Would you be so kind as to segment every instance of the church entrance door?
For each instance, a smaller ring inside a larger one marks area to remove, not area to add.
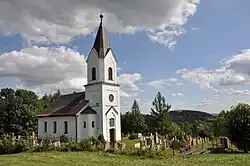
[[[115,129],[111,129],[109,130],[110,134],[110,143],[113,144],[114,144],[115,140]]]

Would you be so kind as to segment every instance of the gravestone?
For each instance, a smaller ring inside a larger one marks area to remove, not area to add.
[[[226,149],[230,148],[231,144],[230,146],[230,140],[226,137],[221,137],[220,140],[222,148]]]
[[[145,143],[144,139],[141,138],[140,141],[140,149],[144,149],[145,145]]]
[[[105,151],[109,150],[110,146],[110,143],[106,141],[104,145],[104,149]]]
[[[135,146],[135,148],[140,148],[140,143],[136,143]]]
[[[154,136],[154,142],[155,144],[159,144],[159,139],[157,131]]]
[[[192,145],[195,146],[196,146],[197,142],[198,141],[194,138],[192,141]]]
[[[155,145],[156,150],[158,150],[158,152],[161,148],[162,147],[158,144],[159,145]]]
[[[150,149],[154,149],[154,140],[152,138],[148,138],[147,141],[147,143]]]

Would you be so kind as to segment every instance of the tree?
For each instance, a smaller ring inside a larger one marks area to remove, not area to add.
[[[166,104],[164,96],[162,96],[160,92],[158,92],[153,102],[152,101],[153,108],[151,108],[151,115],[153,116],[154,122],[154,124],[155,132],[156,130],[159,134],[164,135],[169,133],[171,129],[171,118],[169,112],[171,105],[167,104]]]
[[[34,92],[22,89],[15,90],[8,88],[4,88],[6,89],[1,89],[0,94],[0,135],[5,134],[9,134],[13,133],[16,135],[20,135],[25,136],[37,131],[37,119],[36,115],[38,115],[45,107],[45,106],[49,104],[55,100],[60,96],[60,92],[59,90],[53,95],[46,96],[48,95],[46,95],[40,99],[38,97]]]
[[[140,112],[140,108],[136,100],[135,99],[131,108],[131,112],[126,112],[124,116],[123,114],[121,118],[122,123],[121,127],[122,129],[122,133],[126,133],[124,134],[131,133],[145,133],[147,130],[147,126],[145,122],[145,120],[143,116]]]
[[[232,142],[235,142],[243,148],[245,153],[248,153],[248,145],[250,141],[250,105],[242,103],[240,103],[237,105],[232,107],[230,113],[229,111],[228,119],[227,123],[228,135]]]
[[[214,130],[213,132],[216,137],[221,136],[225,136],[227,133],[226,128],[227,118],[228,112],[226,112],[223,110],[217,117],[213,122],[213,126]]]
[[[13,133],[19,135],[26,135],[31,134],[33,130],[34,132],[36,129],[36,119],[35,114],[36,116],[37,108],[38,96],[36,96],[34,92],[23,90],[19,90],[13,91],[15,90],[7,88],[5,89],[1,89],[0,98],[1,98],[0,103],[1,107],[0,114],[0,118],[1,134],[7,133],[8,134]]]
[[[121,115],[121,130],[123,134],[125,134],[132,133],[133,131],[133,129],[131,123],[131,112],[127,112],[123,115]]]
[[[147,129],[147,125],[146,125],[144,117],[141,115],[140,108],[136,100],[135,99],[131,109],[131,124],[134,132],[139,133],[144,133]]]

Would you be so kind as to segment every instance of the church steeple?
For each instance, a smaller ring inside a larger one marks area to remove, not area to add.
[[[101,13],[100,18],[101,19],[100,23],[96,37],[93,47],[96,51],[98,53],[98,57],[100,58],[104,58],[109,50],[110,50],[111,46],[110,48],[110,43],[107,37],[107,33],[104,27],[103,22],[103,16]]]

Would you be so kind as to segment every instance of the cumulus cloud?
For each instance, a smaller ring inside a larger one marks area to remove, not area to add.
[[[198,108],[203,108],[213,104],[216,104],[217,102],[213,100],[206,98],[204,98],[197,104],[194,105]]]
[[[228,88],[225,88],[221,89],[213,89],[214,92],[221,93],[225,93],[225,92],[230,95],[234,95],[249,96],[250,94],[250,90],[246,89],[242,89]]]
[[[45,43],[49,42],[58,43],[65,43],[71,41],[74,36],[81,35],[86,35],[92,33],[99,21],[97,15],[101,12],[105,14],[105,23],[109,31],[123,33],[134,33],[137,31],[145,30],[152,41],[164,44],[170,48],[173,48],[176,43],[176,37],[181,35],[186,32],[183,27],[191,16],[195,14],[200,0],[160,0],[156,1],[146,0],[119,0],[115,1],[111,0],[31,0],[24,0],[20,1],[14,0],[0,0],[0,32],[5,35],[20,34],[28,43]]]
[[[148,85],[156,88],[163,88],[163,86],[164,86],[166,82],[163,80],[159,80],[155,81],[152,81],[148,83]]]
[[[181,93],[179,92],[177,93],[172,93],[172,96],[176,97],[179,96],[185,96]]]
[[[221,65],[219,68],[215,69],[210,69],[200,68],[191,70],[187,69],[182,69],[177,71],[177,74],[180,74],[182,78],[186,79],[198,84],[203,88],[210,88],[214,90],[215,91],[227,91],[231,93],[240,93],[249,94],[244,90],[231,89],[225,90],[220,90],[221,87],[226,86],[240,85],[249,84],[250,82],[250,50],[243,50],[242,52],[238,54],[233,56],[228,59],[221,61]],[[234,92],[231,91],[236,91]]]
[[[148,86],[151,86],[155,88],[163,88],[165,85],[170,86],[175,85],[179,86],[183,85],[182,81],[176,78],[167,78],[169,79],[165,79],[153,81],[147,83]]]
[[[121,96],[124,97],[133,97],[137,96],[140,91],[141,93],[141,90],[138,85],[138,82],[139,84],[142,78],[141,74],[137,73],[133,73],[135,74],[121,74],[119,77],[119,82],[121,85],[121,89],[123,89],[122,93],[121,91]]]
[[[87,83],[86,62],[86,57],[82,54],[71,49],[63,47],[58,47],[54,48],[31,46],[33,47],[25,48],[19,51],[13,51],[0,55],[0,78],[2,79],[6,78],[11,79],[12,84],[16,84],[16,88],[25,88],[36,91],[37,93],[41,95],[45,93],[52,93],[59,89],[64,93],[70,93],[74,91],[80,91],[84,90],[83,84],[84,85]],[[122,74],[119,78],[119,82],[122,86],[121,91],[122,96],[127,97],[134,95],[140,90],[136,83],[141,79],[141,75],[137,73],[135,74]]]

